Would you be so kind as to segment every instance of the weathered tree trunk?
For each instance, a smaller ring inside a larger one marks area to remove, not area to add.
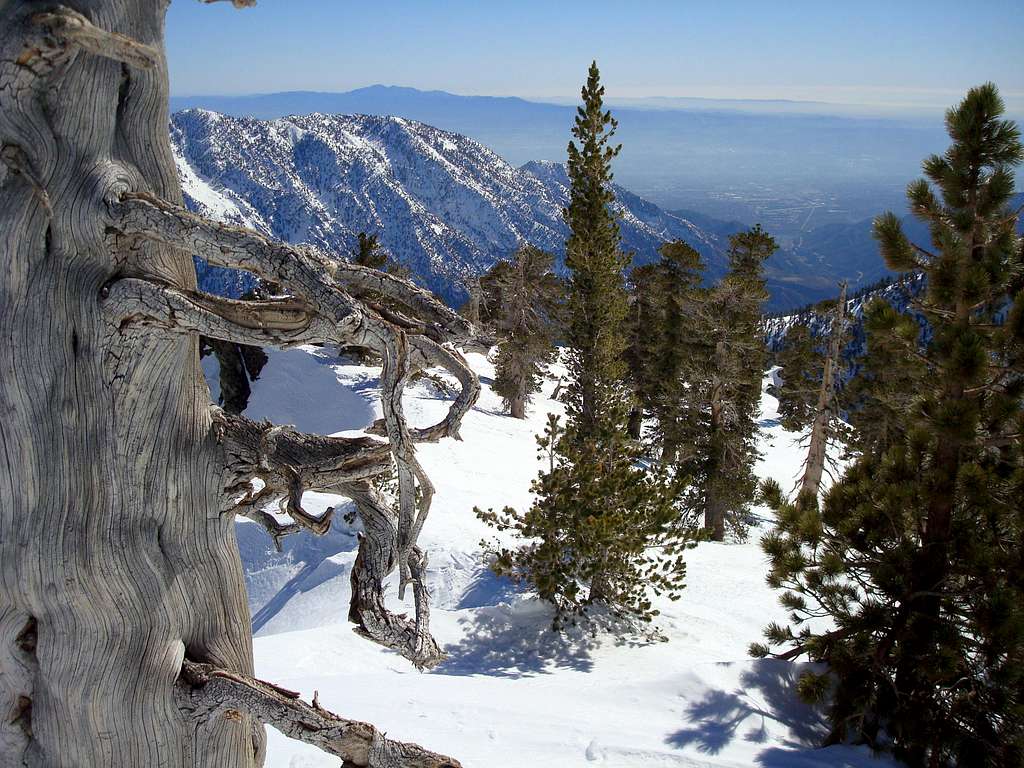
[[[671,466],[677,462],[680,452],[679,438],[675,435],[675,425],[673,424],[669,432],[663,438],[661,449],[660,459],[661,463],[667,466]]]
[[[462,311],[467,320],[474,326],[478,326],[480,322],[481,297],[482,293],[480,276],[473,276],[465,279],[463,284],[468,294],[468,298]]]
[[[726,512],[725,505],[714,490],[712,485],[709,489],[705,503],[705,517],[704,526],[710,533],[711,540],[720,542],[725,540],[725,520]]]
[[[127,242],[109,234],[107,201],[126,189],[143,189],[177,204],[182,199],[167,136],[167,75],[162,53],[164,4],[137,0],[82,0],[75,6],[97,26],[146,44],[153,64],[145,68],[91,53],[69,42],[61,22],[32,18],[54,6],[32,2],[6,3],[0,12],[0,141],[11,158],[0,192],[0,223],[5,268],[0,276],[0,400],[3,467],[0,478],[0,600],[3,630],[0,676],[5,679],[0,706],[0,762],[45,766],[158,765],[251,766],[261,761],[263,730],[247,716],[218,719],[199,731],[177,710],[172,693],[184,656],[247,674],[253,673],[248,614],[232,519],[219,514],[221,456],[198,363],[197,338],[110,327],[100,308],[101,291],[116,275],[131,274],[189,289],[196,287],[190,254],[153,243]],[[15,639],[31,626],[35,639],[31,650]],[[9,714],[17,709],[23,718],[13,725]]]
[[[809,441],[808,453],[800,488],[798,498],[817,500],[819,494],[833,418],[837,416],[835,403],[837,380],[837,373],[845,324],[847,285],[843,283],[833,319],[828,349],[824,362],[823,371]]]
[[[525,392],[520,391],[509,400],[509,405],[510,415],[514,418],[521,419],[525,419],[526,415],[526,408],[527,396]]]
[[[281,724],[274,688],[253,683],[248,610],[231,514],[223,514],[229,464],[198,363],[198,333],[247,343],[284,343],[298,334],[288,318],[298,318],[302,327],[335,330],[324,339],[378,340],[377,348],[394,350],[385,405],[393,454],[422,483],[400,412],[402,372],[414,350],[433,350],[428,339],[385,332],[393,326],[377,317],[339,309],[318,315],[266,302],[254,310],[196,293],[191,243],[180,248],[150,226],[195,226],[180,210],[181,194],[169,145],[167,75],[162,46],[165,3],[148,0],[76,0],[72,9],[32,1],[0,3],[0,363],[0,711],[0,766],[254,766],[261,763],[264,737],[258,719]],[[394,755],[418,754],[416,765],[456,765],[454,761],[389,741],[368,726],[330,719],[336,738],[325,746],[354,765],[394,765]],[[276,253],[277,260],[228,263],[300,281],[307,298],[332,290],[303,254]],[[411,556],[424,508],[416,519],[399,521],[398,565]],[[302,475],[289,467],[289,503],[301,520]],[[132,220],[131,193],[154,202],[152,218]],[[321,727],[304,709],[291,719],[298,734]],[[245,696],[233,702],[213,679],[243,686]],[[211,665],[200,676],[182,676],[192,663]],[[226,259],[232,248],[220,242],[214,254]],[[268,424],[263,436],[268,447],[276,440]]]
[[[643,420],[643,407],[636,403],[630,410],[627,421],[627,433],[630,438],[635,440],[639,440],[641,436]]]

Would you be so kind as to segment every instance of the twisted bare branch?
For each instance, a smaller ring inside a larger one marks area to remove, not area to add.
[[[225,512],[243,515],[263,526],[278,547],[283,538],[304,528],[318,534],[326,533],[332,511],[317,519],[301,509],[301,494],[308,489],[335,493],[352,499],[365,528],[352,574],[352,594],[349,616],[360,634],[405,656],[420,668],[432,667],[444,658],[442,652],[429,633],[429,596],[425,582],[426,556],[413,544],[406,555],[399,548],[399,516],[368,481],[393,471],[389,444],[369,438],[327,437],[300,433],[293,429],[255,421],[214,408],[215,431],[226,455]],[[415,621],[391,613],[385,608],[383,582],[405,556],[416,607]],[[283,523],[265,509],[276,504],[279,513],[289,515],[294,523]],[[416,536],[421,528],[414,519],[409,529]],[[254,491],[251,480],[256,478],[263,486]]]
[[[83,14],[65,6],[58,6],[51,10],[35,14],[32,18],[33,22],[50,31],[54,36],[95,55],[119,61],[137,68],[147,69],[157,66],[160,61],[160,54],[156,49],[121,34],[104,30],[96,26]]]
[[[418,745],[390,740],[371,724],[342,718],[320,706],[316,696],[311,705],[303,701],[298,693],[234,672],[185,659],[175,690],[177,704],[186,716],[200,723],[209,723],[220,717],[236,718],[243,713],[272,726],[287,736],[313,745],[344,760],[346,765],[362,768],[462,768],[455,759],[426,750]]]
[[[353,572],[353,608],[349,614],[366,636],[398,650],[419,666],[432,666],[443,656],[428,632],[429,600],[423,577],[426,558],[415,545],[428,514],[435,489],[415,456],[414,442],[458,435],[459,424],[479,396],[479,383],[461,355],[443,345],[472,337],[473,328],[467,321],[409,281],[368,268],[332,260],[318,250],[275,242],[253,231],[214,222],[144,193],[125,194],[107,203],[115,230],[187,249],[215,265],[245,270],[288,287],[297,297],[249,304],[179,289],[136,278],[125,278],[108,285],[103,302],[109,318],[118,327],[155,325],[165,329],[262,346],[289,346],[300,343],[323,342],[370,348],[381,358],[381,401],[384,418],[375,427],[388,443],[306,435],[218,412],[214,419],[227,456],[226,511],[256,519],[279,545],[281,538],[301,528],[324,532],[330,522],[309,516],[301,507],[302,491],[314,489],[352,496],[368,530]],[[438,365],[458,379],[462,389],[440,423],[410,431],[403,412],[402,394],[411,374]],[[399,574],[399,598],[412,583],[417,608],[415,623],[387,613],[383,603],[383,579],[397,567]],[[393,459],[399,488],[397,515],[373,492],[366,480],[389,471]],[[296,524],[282,523],[264,508],[274,501]],[[263,487],[254,492],[251,479],[261,479]]]
[[[412,548],[410,563],[411,582],[414,588],[415,618],[412,622],[404,616],[390,613],[385,607],[381,585],[385,577],[395,569],[399,555],[397,516],[372,485],[366,483],[356,483],[346,489],[345,494],[354,501],[367,534],[361,538],[351,577],[352,592],[348,619],[357,625],[357,632],[367,638],[397,651],[422,669],[432,667],[444,660],[444,654],[429,632],[430,601],[425,579],[427,559],[417,546]]]
[[[352,484],[388,473],[392,469],[389,444],[367,437],[331,437],[301,433],[290,427],[255,421],[213,408],[215,433],[225,452],[225,511],[246,514],[242,507],[258,509],[276,500],[288,515],[302,508],[294,495],[312,489],[341,494]],[[252,492],[251,481],[254,477],[264,484],[260,491]],[[247,494],[238,501],[239,493]]]
[[[329,332],[304,302],[290,297],[259,301],[237,301],[199,292],[184,290],[138,278],[125,278],[113,282],[104,288],[100,303],[112,323],[122,328],[130,325],[155,326],[171,332],[196,333],[212,338],[258,346],[287,347],[319,340]]]

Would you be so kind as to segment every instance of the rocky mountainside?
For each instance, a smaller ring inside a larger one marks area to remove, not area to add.
[[[220,220],[240,224],[292,243],[312,243],[344,256],[353,253],[359,231],[377,232],[384,247],[426,285],[453,303],[462,299],[464,277],[482,272],[526,242],[562,255],[567,231],[561,215],[568,198],[568,180],[561,164],[535,162],[516,168],[476,141],[404,118],[317,114],[268,120],[231,117],[195,108],[172,115],[171,138],[188,206]],[[713,278],[725,271],[724,239],[617,187],[624,244],[640,264],[657,258],[657,247],[666,240],[685,239],[703,254]],[[235,295],[245,288],[244,277],[200,267],[200,279],[206,289]]]

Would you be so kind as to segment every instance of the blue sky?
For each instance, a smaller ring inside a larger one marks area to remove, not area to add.
[[[260,0],[255,8],[236,10],[227,3],[204,5],[192,0],[174,0],[167,15],[167,45],[173,95],[258,93],[285,90],[346,90],[378,83],[472,94],[574,99],[592,57],[598,60],[610,97],[633,98],[650,96],[819,100],[840,103],[934,107],[951,105],[969,86],[991,79],[999,85],[1013,112],[1024,109],[1024,3],[1019,0],[898,0],[858,2],[783,0],[752,2],[721,0],[709,2],[633,0],[626,2],[555,0],[517,2],[401,0],[384,2],[337,0]]]

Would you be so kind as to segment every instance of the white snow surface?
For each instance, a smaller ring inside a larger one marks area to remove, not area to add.
[[[685,768],[763,766],[770,768],[888,768],[896,764],[857,746],[816,747],[825,730],[823,714],[799,702],[791,686],[805,665],[775,660],[752,660],[746,651],[768,622],[786,618],[773,590],[765,585],[766,560],[756,541],[772,522],[764,509],[747,543],[704,543],[688,553],[687,587],[678,603],[662,602],[656,624],[668,641],[622,640],[578,630],[559,636],[550,631],[552,613],[546,605],[488,572],[480,542],[494,534],[473,515],[473,506],[524,508],[530,501],[530,484],[539,469],[534,436],[542,431],[547,413],[563,410],[550,396],[560,371],[556,366],[524,422],[503,415],[500,400],[489,388],[494,366],[482,354],[466,355],[484,385],[480,401],[464,421],[461,440],[419,446],[419,457],[438,491],[420,541],[429,555],[433,631],[449,658],[436,670],[421,674],[399,656],[355,635],[346,620],[350,570],[357,544],[354,531],[336,514],[332,533],[318,539],[306,533],[289,539],[278,554],[261,528],[245,520],[236,526],[254,617],[256,675],[302,693],[307,700],[317,691],[322,705],[346,717],[373,722],[392,738],[415,742],[457,758],[468,768],[575,768]],[[376,390],[377,370],[330,357],[321,349],[307,347],[275,353],[254,388],[247,415],[294,423],[306,431],[342,435],[365,426],[381,413]],[[804,450],[775,421],[777,402],[766,394],[762,400],[762,458],[756,471],[789,487],[798,473]],[[339,760],[268,729],[268,765],[272,768],[336,768]],[[408,389],[404,403],[412,424],[425,424],[439,417],[449,404],[433,385],[424,383]],[[316,513],[345,500],[327,494],[307,493],[304,506]],[[412,611],[411,600],[402,608],[392,583],[387,586],[393,609]],[[206,359],[207,373],[214,379],[215,364]]]

